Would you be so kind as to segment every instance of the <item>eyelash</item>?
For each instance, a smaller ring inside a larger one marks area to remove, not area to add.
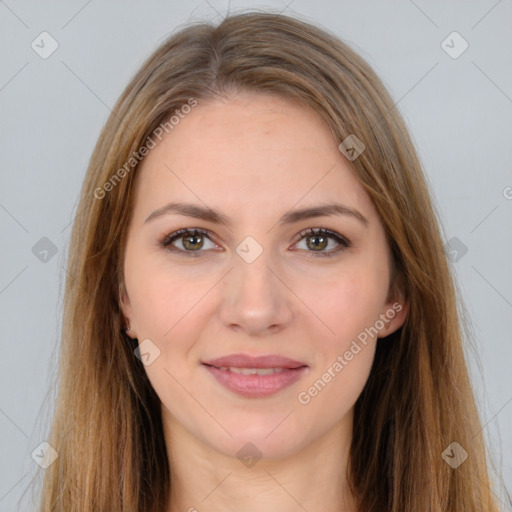
[[[323,236],[334,239],[339,245],[336,248],[326,252],[322,251],[305,251],[312,254],[313,257],[331,257],[344,250],[352,246],[351,242],[345,237],[337,233],[327,229],[321,228],[308,228],[299,233],[299,239],[294,243],[298,243],[308,236]],[[184,228],[167,235],[157,244],[163,248],[173,252],[185,253],[187,256],[196,257],[200,256],[201,250],[195,251],[186,251],[172,246],[173,242],[185,236],[203,236],[213,241],[209,231],[198,228],[190,229]]]

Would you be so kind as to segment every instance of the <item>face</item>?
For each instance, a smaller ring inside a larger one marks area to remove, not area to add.
[[[128,233],[124,265],[124,286],[121,293],[122,310],[130,325],[129,335],[138,339],[146,359],[145,371],[161,402],[165,431],[179,431],[217,451],[232,456],[249,441],[267,457],[282,457],[301,451],[332,431],[350,424],[353,407],[369,375],[378,338],[387,336],[404,322],[405,308],[387,295],[390,282],[390,253],[383,228],[373,204],[352,173],[327,125],[312,111],[288,100],[265,94],[242,93],[229,99],[198,103],[144,159],[136,183],[134,207]]]

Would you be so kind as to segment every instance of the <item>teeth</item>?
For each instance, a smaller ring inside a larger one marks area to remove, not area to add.
[[[220,367],[220,369],[226,371],[228,370],[234,373],[246,375],[269,375],[282,372],[285,368],[246,368],[224,367]]]

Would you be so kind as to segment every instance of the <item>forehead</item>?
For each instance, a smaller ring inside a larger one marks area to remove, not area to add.
[[[292,100],[269,94],[253,93],[241,93],[228,99],[218,99],[202,102],[179,120],[179,122],[144,159],[138,172],[135,203],[146,212],[150,208],[157,208],[175,199],[199,200],[209,206],[222,210],[231,207],[234,211],[255,214],[263,209],[280,211],[298,202],[303,206],[342,199],[353,208],[372,209],[371,201],[338,149],[338,144],[329,127],[313,110]]]

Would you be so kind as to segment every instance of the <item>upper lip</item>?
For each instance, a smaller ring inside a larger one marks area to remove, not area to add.
[[[206,361],[203,361],[203,364],[218,367],[251,368],[287,368],[292,369],[307,366],[306,364],[286,357],[277,355],[251,356],[243,354],[232,354],[230,355],[224,356]]]

